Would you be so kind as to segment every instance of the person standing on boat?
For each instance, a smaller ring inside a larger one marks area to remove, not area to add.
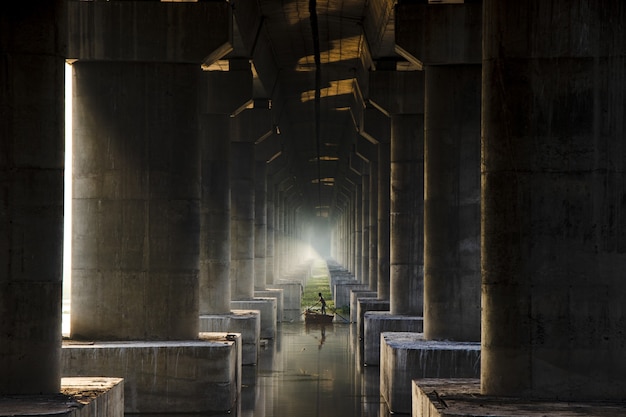
[[[319,294],[318,292],[319,298],[319,302],[321,305],[321,312],[322,314],[326,314],[326,302],[322,295],[321,291]]]

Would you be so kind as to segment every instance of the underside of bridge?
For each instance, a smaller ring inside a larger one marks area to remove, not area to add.
[[[626,388],[625,225],[621,211],[625,204],[626,8],[621,0],[604,1],[601,6],[587,0],[285,0],[125,1],[39,0],[13,3],[0,12],[0,267],[0,394],[58,393],[62,376],[80,371],[64,364],[75,355],[60,344],[64,213],[72,212],[72,307],[71,341],[167,343],[194,340],[184,349],[228,357],[230,377],[237,379],[238,337],[222,337],[217,345],[229,351],[214,353],[215,343],[198,336],[202,323],[252,318],[256,331],[271,339],[276,324],[277,286],[286,285],[305,260],[303,249],[310,244],[351,279],[339,285],[356,285],[370,296],[357,301],[366,362],[386,367],[382,351],[397,352],[391,332],[412,333],[419,346],[444,342],[472,358],[473,385],[481,395],[573,401],[621,401]],[[64,207],[65,65],[72,65],[72,204]],[[237,385],[229,384],[221,404],[237,398]],[[195,387],[206,392],[214,381],[202,380]],[[425,410],[434,398],[421,396]],[[126,412],[143,412],[134,402]],[[119,361],[117,346],[109,356]]]

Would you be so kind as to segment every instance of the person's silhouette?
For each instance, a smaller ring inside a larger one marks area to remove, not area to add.
[[[326,314],[326,302],[322,295],[321,291],[319,294],[318,292],[319,297],[319,301],[321,305],[321,312],[322,314]]]

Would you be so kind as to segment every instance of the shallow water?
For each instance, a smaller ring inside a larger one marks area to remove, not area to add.
[[[334,417],[361,416],[384,417],[389,415],[379,393],[378,367],[361,367],[360,356],[354,324],[336,324],[307,326],[303,323],[281,323],[278,328],[277,338],[269,342],[267,347],[261,350],[259,362],[253,369],[243,369],[248,376],[244,381],[245,385],[242,389],[241,415],[259,417],[283,417],[287,416],[308,417]]]

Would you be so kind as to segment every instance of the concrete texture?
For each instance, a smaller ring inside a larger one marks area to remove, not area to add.
[[[378,366],[380,363],[380,347],[381,333],[386,332],[404,332],[423,333],[423,317],[395,315],[387,311],[368,311],[364,317],[364,334],[363,338],[364,344],[363,358],[364,364],[371,366]]]
[[[335,284],[334,297],[335,308],[339,309],[344,308],[350,308],[351,304],[350,297],[351,291],[356,290],[367,290],[369,285],[365,284],[356,282],[340,282]]]
[[[481,385],[483,394],[568,399],[573,401],[623,399],[626,391],[626,334],[623,330],[626,283],[624,279],[626,236],[621,211],[624,206],[624,139],[626,86],[622,70],[615,71],[613,57],[626,54],[626,13],[620,1],[596,8],[588,14],[586,1],[566,2],[527,0],[513,4],[494,0],[483,0],[484,28],[482,84],[482,177],[481,210],[482,338]],[[576,42],[568,41],[579,36],[582,26],[589,35]],[[607,32],[607,22],[618,23]],[[533,8],[534,13],[519,13]],[[519,86],[512,90],[501,86]]]
[[[423,278],[423,249],[424,167],[424,122],[423,113],[394,115],[391,120],[392,131],[391,140],[391,162],[390,253],[390,312],[395,315],[405,315],[422,316],[424,283]],[[423,75],[420,76],[423,85]]]
[[[72,293],[71,337],[92,340],[188,340],[197,337],[199,315],[200,167],[197,96],[199,65],[186,64],[79,61],[73,64],[73,116],[74,138],[72,222]],[[144,103],[145,111],[137,112],[137,103]]]
[[[377,299],[377,292],[368,290],[356,290],[352,289],[350,292],[350,322],[354,323],[358,322],[358,301],[360,298],[364,298]]]
[[[5,7],[0,10],[0,55],[2,63],[0,73],[0,182],[1,186],[0,237],[0,318],[0,394],[58,393],[60,381],[60,347],[62,275],[63,257],[64,133],[64,85],[67,2],[56,0],[32,4],[28,7]]]
[[[274,339],[276,332],[277,321],[276,317],[277,313],[276,302],[277,304],[276,298],[269,297],[265,298],[261,297],[250,300],[243,300],[231,301],[231,306],[232,310],[256,310],[260,311],[261,322],[260,326],[260,337],[267,339]]]
[[[365,335],[365,314],[370,311],[389,312],[390,308],[390,300],[381,300],[377,298],[365,298],[358,298],[357,303],[357,321],[358,335],[360,339],[364,339]]]
[[[82,342],[64,341],[62,351],[62,371],[64,376],[76,376],[95,375],[124,378],[124,413],[193,413],[231,410],[240,394],[241,388],[241,335],[221,333],[201,333],[199,339],[186,341],[90,342]]]
[[[299,281],[290,281],[281,279],[272,284],[268,285],[268,291],[274,288],[281,289],[283,293],[283,309],[282,311],[283,315],[279,321],[301,321],[300,317],[302,312],[301,306],[302,302],[303,284]]]
[[[237,333],[241,334],[242,350],[242,365],[252,365],[257,363],[259,351],[261,322],[260,311],[256,310],[232,310],[230,314],[218,315],[200,315],[200,332],[218,332]]]
[[[0,416],[20,417],[24,416],[45,416],[80,417],[124,417],[124,382],[122,378],[89,377],[76,377],[72,378],[60,378],[60,392],[56,394],[22,395],[0,396]]]
[[[254,298],[276,298],[276,321],[281,323],[284,311],[284,293],[282,289],[266,289],[264,290],[254,290]]]
[[[613,402],[609,401],[556,401],[516,397],[492,396],[480,394],[480,383],[478,379],[418,379],[412,381],[412,388],[413,396],[411,417],[458,417],[462,416],[483,417],[576,417],[580,416],[597,417],[621,417],[626,415],[626,405],[620,401]]]
[[[458,342],[425,340],[423,333],[399,332],[385,332],[381,334],[380,351],[380,393],[387,404],[389,409],[393,413],[410,413],[412,396],[411,383],[412,379],[433,378],[478,378],[480,373],[480,342]]]

